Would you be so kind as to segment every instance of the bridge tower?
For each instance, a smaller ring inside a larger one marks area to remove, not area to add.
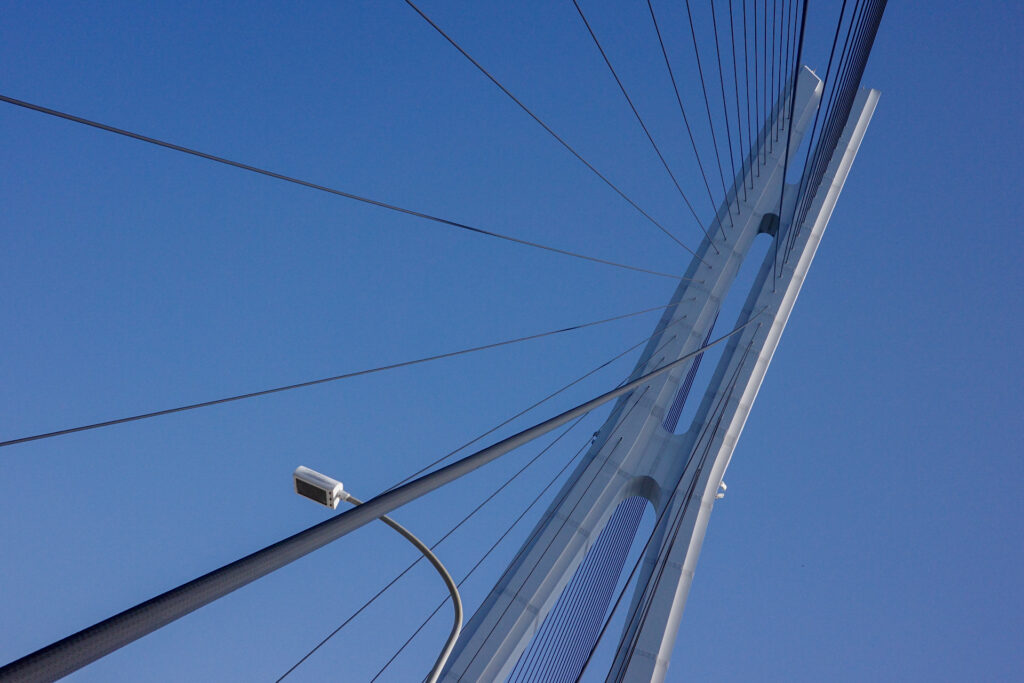
[[[673,433],[688,386],[687,375],[699,358],[656,378],[619,399],[588,452],[468,624],[445,671],[444,681],[498,681],[506,679],[621,501],[639,495],[653,506],[656,520],[653,535],[645,549],[609,681],[663,681],[708,521],[736,444],[877,103],[879,91],[859,89],[819,182],[809,176],[784,188],[785,173],[819,107],[823,88],[820,79],[804,66],[797,77],[795,98],[787,87],[756,139],[706,238],[697,251],[629,379],[633,379],[699,348],[708,336],[755,237],[767,231],[776,242],[765,257],[735,326],[754,321],[730,338],[687,432]],[[812,198],[804,210],[797,210],[797,199]]]

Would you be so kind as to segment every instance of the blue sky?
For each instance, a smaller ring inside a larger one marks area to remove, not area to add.
[[[1010,680],[1022,676],[1024,541],[1021,448],[1021,288],[1022,11],[1000,2],[889,5],[864,80],[882,99],[728,472],[729,494],[714,510],[668,680]],[[657,306],[668,300],[672,281],[594,265],[437,226],[3,105],[0,109],[4,268],[0,270],[0,438],[5,439],[477,345]],[[155,7],[110,3],[6,3],[0,28],[1,93],[253,164],[528,239],[660,270],[682,272],[688,258],[520,112],[402,2],[285,7],[269,3],[170,3]],[[290,471],[302,463],[340,478],[365,499],[649,335],[656,313],[562,336],[333,385],[1,449],[0,657],[5,663],[326,517],[291,492]],[[378,524],[366,528],[80,671],[73,680],[274,680],[416,554]],[[692,246],[700,237],[568,2],[458,3],[431,0],[422,7],[587,158]],[[703,191],[643,3],[582,3],[687,192]],[[343,671],[354,680],[368,679],[445,593],[435,575],[423,567],[295,671],[297,681]],[[459,577],[599,425],[603,412],[569,435],[438,552]],[[433,541],[541,447],[538,443],[394,515]],[[503,431],[524,426],[614,386],[632,367],[626,358]],[[444,615],[387,672],[385,680],[411,680],[429,666],[449,627]],[[480,600],[530,527],[521,525],[463,590],[469,610]],[[811,7],[806,62],[823,71],[835,6]],[[686,64],[685,15],[659,3],[669,48]],[[699,87],[684,69],[683,96],[699,113]]]

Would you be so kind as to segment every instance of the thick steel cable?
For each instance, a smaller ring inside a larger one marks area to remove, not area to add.
[[[688,316],[684,315],[671,321],[663,327],[656,328],[655,332],[608,360],[524,409],[518,412],[492,428],[428,464],[390,487],[386,491],[396,488],[417,477],[452,457],[460,451],[477,442],[551,399],[560,394],[641,346],[648,343],[655,337],[663,333],[669,328],[681,322]],[[655,354],[677,337],[673,335],[659,347]]]
[[[323,638],[275,681],[278,683],[288,676],[378,599],[410,571],[418,565],[423,558],[422,555],[408,565],[350,615],[336,628]],[[509,477],[472,510],[453,526],[440,538],[428,547],[433,551],[470,519],[555,445],[585,418],[581,417],[570,425],[515,473]],[[462,580],[455,585],[461,588]]]
[[[571,0],[599,52],[655,152],[687,207],[703,233],[717,253],[720,253],[713,243],[697,213],[689,199],[686,195],[653,137],[638,111],[591,26],[577,0]],[[669,233],[678,243],[702,262],[704,262],[698,255]]]
[[[494,76],[478,62],[458,43],[415,4],[410,0],[404,1],[495,85],[569,152],[644,217],[662,232],[689,252],[694,253],[659,222],[643,209],[607,177],[588,161],[509,90]]]
[[[724,239],[725,234],[721,224],[718,208],[714,200],[707,175],[684,107],[667,51],[653,7],[651,0],[647,0],[648,7],[659,43],[666,65],[677,101],[684,123],[707,193],[713,214]]]
[[[378,200],[307,181],[225,158],[74,115],[0,94],[0,101],[41,113],[200,158],[337,196],[466,231],[587,261],[657,276],[680,279],[675,275],[629,265],[595,257],[515,237]]]
[[[727,340],[753,322],[752,318],[745,323],[706,346],[694,350],[619,387],[603,393],[475,452],[447,466],[391,491],[378,495],[365,503],[256,551],[26,655],[0,668],[0,678],[17,676],[29,680],[55,679],[69,674],[110,653],[242,587],[251,583],[413,501],[493,462],[519,447],[645,385],[649,387],[652,380],[689,362],[694,356]]]
[[[150,412],[39,434],[2,441],[0,447],[8,446],[136,421],[268,395],[337,381],[420,364],[541,338],[603,324],[667,308],[674,304],[668,304],[614,317],[490,344],[420,358],[287,385]]]
[[[698,73],[701,84],[704,100],[713,146],[718,164],[719,173],[723,191],[723,197],[728,201],[728,193],[724,179],[724,172],[719,148],[715,134],[715,130],[711,113],[708,95],[704,76],[699,52],[699,48],[696,36],[689,0],[685,0],[690,31],[698,68]],[[731,211],[727,211],[730,218],[731,226],[734,226]]]

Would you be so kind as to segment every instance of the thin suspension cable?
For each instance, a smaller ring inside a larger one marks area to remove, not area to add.
[[[752,323],[753,318],[727,334],[644,375],[520,431],[398,489],[378,495],[361,505],[278,541],[112,616],[20,658],[0,668],[0,677],[22,676],[53,679],[62,677],[240,588],[261,578],[411,502],[501,458],[520,446],[555,430],[611,401],[633,394],[642,386],[649,388],[652,380],[692,361],[694,357],[722,343]],[[764,308],[753,317],[763,314]]]
[[[757,131],[757,146],[756,151],[758,160],[757,173],[759,178],[760,167],[764,164],[762,150],[764,147],[761,135],[761,131],[763,127],[763,120],[760,107],[761,100],[760,89],[760,67],[758,57],[758,40],[759,36],[757,18],[757,0],[752,0],[753,6],[753,32],[754,42],[752,51],[754,66],[754,114],[757,121],[755,128]]]
[[[822,108],[819,104],[816,110],[815,116],[810,134],[801,175],[797,191],[797,204],[802,200],[807,178],[807,171],[814,139],[817,130]],[[838,21],[836,27],[823,82],[823,90],[831,85],[830,77],[833,61],[847,3],[847,0],[843,0]],[[794,204],[794,209],[788,237],[789,239],[797,227],[795,220],[798,206]],[[787,240],[787,257],[789,252],[789,240]]]
[[[810,170],[805,170],[804,174],[810,181],[817,182],[817,172],[823,156],[824,144],[827,130],[831,124],[833,107],[838,93],[842,91],[842,85],[846,76],[847,57],[851,38],[855,33],[855,28],[863,18],[863,13],[858,17],[861,6],[861,0],[856,0],[851,15],[835,72],[832,79],[834,82],[830,91],[827,106],[818,108],[819,114],[824,108],[823,127],[814,145],[814,153]],[[810,198],[813,193],[813,184],[807,184],[799,208],[798,229],[809,206]],[[787,246],[787,258],[795,235],[795,231],[790,231],[790,242]],[[828,73],[825,78],[830,78]]]
[[[798,229],[802,225],[823,176],[829,164],[848,119],[870,51],[874,41],[886,3],[882,0],[863,11],[856,21],[857,25],[850,58],[839,70],[841,75],[838,84],[834,87],[829,109],[826,113],[826,125],[817,145],[810,183],[802,201],[800,215],[797,220]],[[789,246],[790,250],[795,242],[795,237]],[[844,45],[844,58],[847,51]],[[841,66],[845,59],[840,59]],[[836,108],[832,109],[833,102]]]
[[[447,460],[462,450],[491,434],[560,394],[641,346],[648,343],[657,336],[664,333],[670,328],[682,322],[687,317],[685,314],[667,323],[663,328],[659,326],[651,335],[631,346],[620,353],[570,382],[478,436],[421,468],[390,487],[386,491],[394,489],[425,473],[429,470]],[[657,353],[677,337],[673,335],[653,352]]]
[[[771,129],[772,149],[774,152],[774,142],[777,141],[777,103],[779,98],[777,57],[776,44],[778,42],[781,46],[781,40],[778,40],[779,29],[777,13],[777,8],[778,0],[772,0],[772,19],[771,42],[771,80],[773,101],[772,99],[771,116],[772,124]]]
[[[477,513],[481,509],[546,453],[583,420],[585,416],[578,419],[561,432],[555,439],[541,450],[518,471],[508,478],[469,513],[453,526],[439,539],[429,546],[430,550],[434,550]],[[289,675],[380,597],[411,570],[419,564],[424,557],[420,556],[398,574],[332,631],[305,654],[283,674],[275,682],[279,683]],[[456,585],[460,588],[465,578],[462,578]],[[441,604],[445,604],[450,599],[449,595]]]
[[[647,0],[648,5],[654,27],[670,78],[677,101],[688,135],[707,193],[711,208],[722,235],[725,239],[725,234],[722,228],[719,214],[700,155],[681,97],[673,71],[656,17],[651,0]]]
[[[8,440],[0,442],[0,447],[8,446],[136,421],[263,396],[376,373],[453,357],[568,332],[624,319],[667,308],[674,304],[666,305],[564,328],[484,345],[351,372],[262,390],[125,417]]]
[[[751,119],[751,91],[749,73],[749,67],[750,59],[747,48],[748,44],[748,38],[747,29],[748,23],[746,7],[747,5],[747,0],[741,0],[742,6],[743,36],[744,73],[745,87],[745,98],[748,140],[750,141],[750,146],[754,146],[755,144]],[[752,162],[756,162],[756,159],[751,160],[748,152],[748,169]],[[750,178],[751,190],[754,185],[754,178],[752,174]],[[759,175],[759,166],[756,166],[758,177]]]
[[[498,239],[592,262],[624,269],[679,280],[678,276],[616,262],[550,246],[500,233],[367,197],[307,181],[225,158],[95,121],[0,94],[0,101],[48,115],[200,158],[348,199],[455,228]]]
[[[769,81],[768,76],[769,71],[768,60],[768,51],[767,4],[768,0],[763,0],[762,27],[762,69],[763,73],[761,93],[762,93],[762,104],[763,108],[762,119],[765,123],[765,135],[763,143],[765,154],[765,163],[767,163],[767,156],[770,152],[770,130],[767,124],[770,118],[768,85]]]
[[[734,160],[735,155],[731,133],[731,128],[726,100],[725,86],[724,81],[724,71],[722,66],[717,25],[716,13],[712,2],[710,5],[717,65],[720,84],[721,98],[729,151],[729,160],[734,180],[736,177],[736,172]],[[736,214],[740,213],[737,195],[734,202],[730,202],[736,204]]]
[[[434,466],[442,462],[463,449],[506,424],[556,395],[560,393],[590,375],[594,373],[642,345],[646,343],[659,334],[662,334],[671,327],[681,322],[688,316],[685,315],[670,322],[663,328],[656,330],[655,333],[635,344],[621,353],[595,368],[586,374],[564,386],[563,388],[553,393],[524,410],[508,419],[504,422],[456,449],[446,455],[423,468],[388,489],[390,490],[400,485],[425,472]],[[666,340],[655,349],[653,355],[655,355],[665,348],[669,344],[676,339],[676,335],[673,335]],[[490,554],[501,540],[511,529],[510,527],[488,552],[474,567],[470,574],[476,569],[486,556]],[[372,598],[370,602],[376,599],[396,581],[401,578],[401,574],[386,586],[376,595]],[[406,642],[395,656],[397,657],[401,650],[410,643],[412,639],[426,624],[426,620],[420,627]],[[618,425],[612,430],[608,438],[610,439],[616,432]],[[358,614],[358,610],[357,613],[352,615],[345,623],[347,623]],[[362,605],[359,611],[366,608],[369,604],[369,603]],[[435,615],[437,612],[444,603],[442,602],[434,612]],[[621,386],[626,380],[620,382],[619,386]],[[433,615],[432,613],[427,619],[428,621]],[[583,446],[586,447],[590,442],[589,442]],[[705,347],[707,344],[707,340],[705,340]],[[519,515],[521,520],[523,515]],[[518,520],[512,524],[518,523]],[[576,458],[579,454],[578,452]],[[461,582],[459,584],[461,587]]]
[[[686,0],[686,6],[689,23],[690,31],[698,68],[698,74],[700,79],[708,121],[714,149],[719,171],[720,179],[723,191],[723,195],[727,202],[728,196],[728,192],[724,180],[724,172],[710,109],[709,100],[700,57],[699,51],[689,0]],[[731,210],[727,212],[730,218],[731,226],[734,226]]]
[[[782,221],[789,153],[792,135],[793,124],[792,119],[795,108],[796,90],[799,65],[792,71],[791,82],[791,94],[789,106],[789,118],[784,155],[783,171],[778,210],[779,224],[775,238],[773,242],[775,247],[773,261],[773,291],[778,273],[779,242],[782,237]],[[802,58],[808,5],[806,0],[804,0],[802,8],[796,64],[800,64]]]
[[[509,90],[478,62],[458,43],[415,4],[410,0],[405,0],[407,4],[494,84],[559,143],[577,159],[651,223],[689,252],[694,253],[681,242],[657,220],[644,210],[632,199],[606,176],[588,161]]]
[[[729,31],[732,57],[733,77],[737,127],[739,139],[739,148],[742,174],[744,178],[748,175],[746,147],[744,143],[742,117],[740,107],[739,82],[739,72],[736,48],[732,0],[728,0]],[[747,198],[746,182],[741,182],[745,201]]]
[[[629,95],[582,10],[577,0],[572,0],[575,7],[586,28],[629,106],[652,146],[656,154],[701,230],[718,254],[718,249],[714,245],[703,224],[689,199],[684,192]],[[673,235],[669,233],[678,243],[703,262],[697,254],[688,248]]]

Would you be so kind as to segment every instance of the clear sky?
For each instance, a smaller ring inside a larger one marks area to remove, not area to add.
[[[1021,223],[1024,15],[1015,2],[890,3],[864,79],[882,99],[728,472],[729,495],[714,508],[668,680],[1010,680],[1024,678],[1024,515],[1021,400]],[[662,305],[673,289],[670,280],[587,263],[445,228],[1,104],[0,440],[478,345]],[[668,272],[683,272],[689,258],[562,149],[400,1],[370,3],[4,3],[0,23],[1,93],[306,179],[539,242]],[[293,494],[289,474],[299,463],[323,470],[365,499],[647,336],[657,313],[448,361],[230,405],[0,449],[0,661],[7,662],[325,518],[327,512]],[[416,555],[384,525],[372,525],[80,671],[72,680],[274,680]],[[567,0],[506,3],[423,0],[423,8],[593,163],[694,247],[700,236]],[[686,190],[700,199],[701,184],[643,3],[581,2]],[[446,592],[435,575],[421,567],[298,669],[294,680],[368,680]],[[601,424],[602,411],[569,435],[437,552],[458,578]],[[538,443],[394,515],[433,542],[540,448]],[[683,95],[699,113],[684,13],[673,3],[657,2],[669,48],[679,58]],[[630,356],[498,433],[506,434],[614,386],[631,368]],[[446,610],[382,678],[414,681],[427,669],[449,628]],[[463,589],[471,612],[530,528],[521,524]],[[823,72],[837,2],[811,6],[806,62]]]

